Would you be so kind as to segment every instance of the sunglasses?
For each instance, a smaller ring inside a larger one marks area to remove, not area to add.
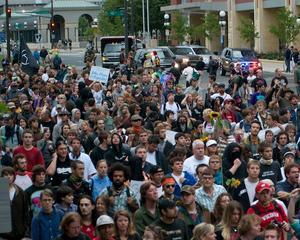
[[[166,188],[172,188],[170,187],[174,188],[176,186],[174,185],[166,185]]]
[[[131,120],[134,122],[138,122],[143,120],[140,119],[135,119],[137,120]]]

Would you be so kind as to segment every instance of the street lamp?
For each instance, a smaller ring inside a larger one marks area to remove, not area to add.
[[[94,18],[93,21],[92,28],[96,29],[98,26],[98,18]],[[97,37],[97,33],[96,31],[95,44],[96,52],[98,52]]]
[[[167,13],[165,13],[164,16],[164,25],[166,29],[165,28],[166,41],[168,44],[168,38],[170,34],[169,25],[170,27],[170,15]]]
[[[224,49],[225,41],[225,35],[226,19],[226,12],[224,11],[220,11],[219,14],[219,23],[221,30],[221,37],[220,39],[222,51]]]

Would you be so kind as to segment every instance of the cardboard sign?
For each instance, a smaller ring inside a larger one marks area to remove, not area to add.
[[[7,233],[11,231],[11,212],[9,195],[8,184],[8,180],[5,178],[0,178],[0,233]]]
[[[93,81],[97,81],[101,82],[106,85],[107,84],[110,72],[110,69],[105,68],[97,66],[92,66],[89,77],[89,79]]]

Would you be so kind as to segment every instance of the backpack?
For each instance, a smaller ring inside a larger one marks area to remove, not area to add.
[[[272,200],[271,203],[273,204],[274,208],[274,210],[270,210],[266,212],[263,213],[266,214],[270,212],[273,212],[275,210],[281,214],[282,214],[282,210],[279,205],[275,200]],[[256,205],[256,204],[252,206],[251,207],[254,211],[256,215],[260,216],[261,213],[258,209]]]
[[[107,187],[108,195],[109,197],[113,196],[113,192],[110,186]],[[130,194],[130,192],[129,187],[126,186],[126,193],[128,199],[131,195]]]

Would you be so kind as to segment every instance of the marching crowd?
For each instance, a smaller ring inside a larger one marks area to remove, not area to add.
[[[170,69],[161,69],[159,63],[132,71],[131,59],[123,60],[121,71],[111,70],[107,84],[90,80],[89,75],[94,59],[86,59],[86,66],[81,72],[73,66],[66,66],[63,61],[55,62],[43,47],[38,73],[28,75],[18,63],[6,64],[0,75],[1,102],[0,107],[1,167],[1,177],[7,178],[13,229],[8,233],[0,233],[0,238],[44,240],[62,239],[107,240],[190,240],[213,240],[296,239],[300,237],[300,190],[299,181],[300,139],[300,116],[299,97],[290,89],[288,80],[281,69],[276,69],[271,83],[267,84],[262,69],[243,69],[238,62],[233,68],[226,84],[220,83],[209,67],[207,74],[204,62],[199,62],[195,68],[188,64],[180,69],[173,64]],[[205,75],[209,75],[208,82],[204,83]],[[186,85],[181,85],[183,77]]]

